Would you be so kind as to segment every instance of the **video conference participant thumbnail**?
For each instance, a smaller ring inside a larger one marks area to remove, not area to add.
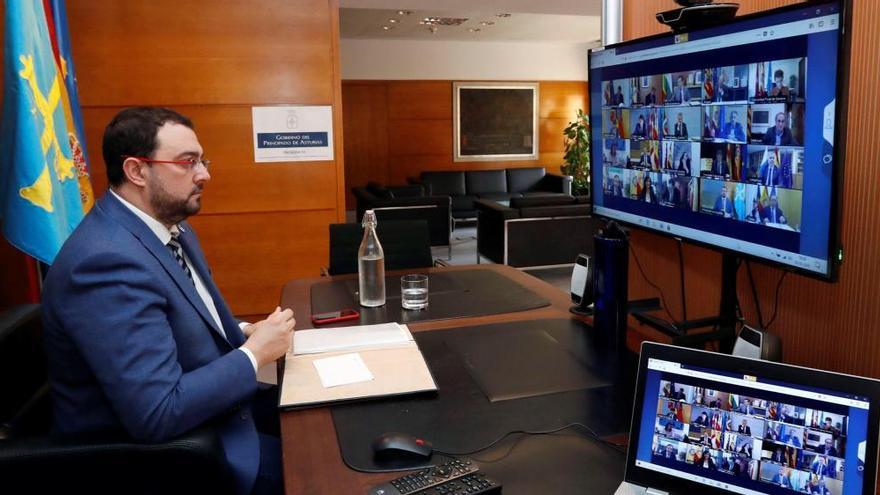
[[[749,135],[747,119],[748,105],[708,105],[703,107],[703,139],[708,141],[746,143]]]
[[[660,109],[649,107],[638,109],[632,109],[630,112],[630,137],[634,140],[641,139],[658,140],[660,137],[659,120]]]
[[[793,231],[799,231],[802,220],[802,191],[771,186],[757,185],[749,185],[745,190],[745,203],[749,206],[749,210],[744,220],[751,223],[758,223],[770,227]]]
[[[697,179],[693,177],[665,173],[661,175],[660,200],[660,205],[676,208],[686,209],[692,211],[697,211]]]
[[[602,121],[602,133],[603,137],[614,138],[629,138],[630,134],[630,129],[629,125],[630,119],[630,110],[618,108],[607,108],[602,111],[603,118]]]
[[[625,139],[609,138],[603,139],[603,166],[608,167],[624,167],[628,164],[629,156],[629,141]]]
[[[758,143],[777,146],[802,146],[804,142],[804,119],[805,105],[801,103],[792,104],[780,103],[755,103],[748,108],[751,113],[751,124],[749,141],[754,144]]]
[[[703,70],[694,70],[692,71],[676,72],[663,75],[664,79],[664,86],[669,90],[665,98],[665,104],[687,104],[691,102],[701,102],[703,98]]]
[[[700,153],[701,147],[699,143],[683,141],[676,141],[664,140],[662,143],[662,167],[665,172],[678,175],[693,176],[700,176]]]
[[[701,147],[701,167],[700,176],[705,178],[720,179],[728,179],[736,181],[742,180],[743,176],[743,168],[745,164],[745,145],[739,144],[711,143],[704,143]]]
[[[702,113],[700,107],[682,106],[684,107],[672,107],[664,108],[661,117],[662,123],[663,139],[701,141]]]
[[[806,69],[806,57],[777,60],[749,64],[750,77],[755,81],[750,85],[749,100],[755,102],[788,102],[803,101],[805,93]]]
[[[604,179],[603,189],[605,194],[614,197],[626,197],[626,191],[625,187],[627,183],[627,173],[631,171],[618,167],[603,167],[603,181]]]
[[[628,106],[632,105],[632,82],[630,78],[618,79],[603,82],[603,106],[615,106],[617,107]]]
[[[664,104],[663,87],[663,75],[659,75],[642,76],[634,79],[638,81],[638,90],[640,103],[645,106],[653,106]]]
[[[729,182],[718,180],[701,179],[700,190],[700,211],[704,213],[735,220],[743,220],[745,207],[745,184],[734,182]]]
[[[749,182],[769,186],[779,186],[784,188],[803,189],[803,148],[781,147],[762,145],[749,145],[747,155],[745,174],[745,180]]]
[[[659,170],[662,168],[660,151],[660,141],[650,140],[643,140],[639,141],[633,140],[631,142],[629,166],[633,168],[652,170]]]
[[[714,93],[711,98],[708,98],[704,101],[711,102],[748,102],[749,68],[748,64],[740,65],[719,67],[714,69]]]

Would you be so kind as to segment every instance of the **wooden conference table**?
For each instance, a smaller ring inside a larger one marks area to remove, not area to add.
[[[329,407],[281,412],[281,429],[285,491],[288,495],[299,494],[317,494],[366,493],[369,487],[400,476],[403,473],[363,473],[352,470],[344,464],[337,441],[337,436]],[[417,332],[487,324],[541,319],[566,318],[572,317],[568,310],[571,305],[568,294],[538,279],[506,265],[470,265],[426,269],[427,273],[461,270],[485,270],[500,274],[520,284],[550,302],[549,306],[520,312],[409,323],[410,331]],[[286,284],[282,291],[281,306],[294,309],[298,329],[311,328],[311,289],[314,284],[331,280],[356,279],[357,275],[300,279]],[[392,276],[398,272],[387,272]]]

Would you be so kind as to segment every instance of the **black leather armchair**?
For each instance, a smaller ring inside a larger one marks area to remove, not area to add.
[[[448,258],[451,258],[451,234],[452,230],[451,201],[449,196],[423,195],[423,188],[419,185],[393,186],[383,186],[371,182],[367,187],[355,187],[351,189],[357,201],[356,222],[360,223],[366,210],[372,209],[375,213],[380,226],[387,221],[423,220],[427,222],[431,246],[448,246]]]
[[[39,305],[22,305],[0,314],[0,389],[4,390],[0,408],[0,493],[79,493],[190,494],[197,493],[234,494],[234,486],[219,436],[209,425],[192,431],[176,439],[161,444],[145,444],[136,442],[122,434],[92,434],[76,436],[58,436],[51,434],[51,406],[41,334]]]
[[[596,229],[591,213],[591,206],[572,197],[524,197],[510,199],[510,207],[491,200],[476,200],[475,205],[478,210],[477,239],[478,262],[480,255],[494,262],[521,268],[572,264],[579,253],[591,253],[593,236]]]

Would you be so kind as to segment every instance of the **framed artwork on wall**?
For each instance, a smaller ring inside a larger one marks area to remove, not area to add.
[[[489,161],[538,160],[538,113],[539,83],[489,82],[453,82],[453,103],[454,161]]]

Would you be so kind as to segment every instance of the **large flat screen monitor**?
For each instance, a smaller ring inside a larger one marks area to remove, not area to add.
[[[672,493],[734,493],[748,495],[779,494],[863,495],[875,493],[880,391],[880,382],[875,380],[646,342],[642,350],[625,480],[634,485]]]
[[[788,7],[740,18],[728,24],[681,34],[662,35],[610,46],[589,52],[592,188],[595,214],[745,256],[767,260],[822,278],[833,279],[838,251],[838,184],[841,180],[842,148],[841,91],[847,91],[843,1]]]

